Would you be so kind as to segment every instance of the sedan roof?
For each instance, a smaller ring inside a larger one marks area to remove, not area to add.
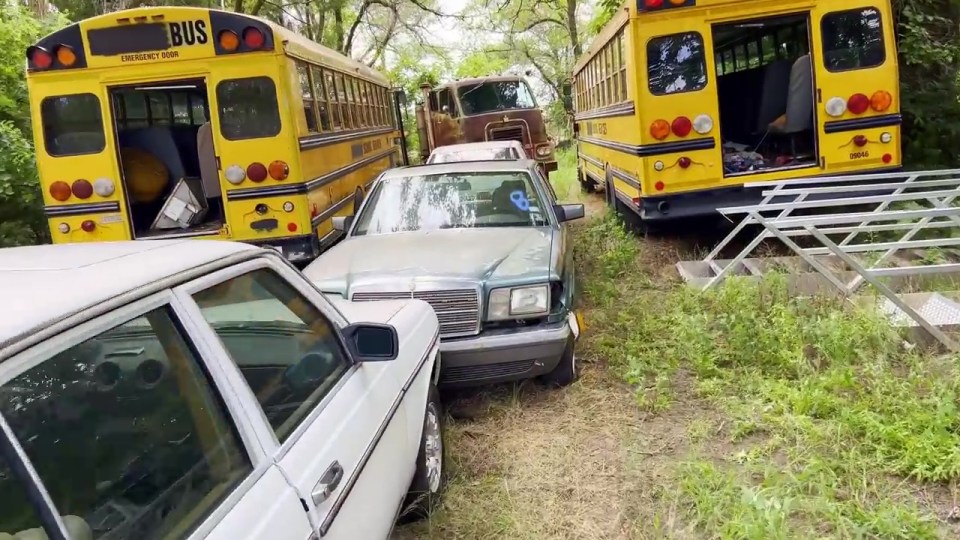
[[[391,169],[385,172],[381,178],[385,180],[389,179],[415,176],[479,172],[518,172],[522,171],[530,173],[536,170],[537,162],[530,159],[521,159],[519,160],[494,160],[453,162],[421,165]]]
[[[454,152],[466,150],[483,149],[494,149],[524,147],[519,141],[511,140],[503,141],[487,141],[439,146],[433,150],[433,153],[450,152]]]
[[[195,268],[219,261],[236,253],[261,249],[250,245],[237,242],[184,240],[138,241],[83,243],[21,247],[0,249],[0,297],[5,301],[0,316],[0,348],[13,344],[26,335],[30,335],[62,319],[99,305],[118,296],[150,286],[156,282]]]

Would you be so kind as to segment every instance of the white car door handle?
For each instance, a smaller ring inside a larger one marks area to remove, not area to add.
[[[343,477],[344,470],[338,461],[334,461],[328,468],[314,488],[311,495],[314,504],[318,505],[327,500],[339,485]]]

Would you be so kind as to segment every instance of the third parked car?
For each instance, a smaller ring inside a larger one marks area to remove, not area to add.
[[[584,216],[583,204],[561,204],[533,160],[452,163],[395,169],[381,174],[356,216],[338,218],[334,225],[347,232],[344,240],[308,266],[303,272],[325,293],[357,301],[405,298],[423,299],[432,305],[440,321],[441,351],[441,384],[448,386],[498,382],[539,376],[548,383],[565,386],[577,378],[575,344],[581,328],[573,308],[575,290],[573,261],[566,223]]]

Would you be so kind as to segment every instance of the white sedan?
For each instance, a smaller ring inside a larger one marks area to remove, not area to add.
[[[505,160],[514,160],[527,159],[528,155],[522,144],[514,139],[504,141],[492,141],[456,144],[437,147],[431,153],[426,162],[427,164],[446,163],[470,161]]]
[[[0,538],[140,538],[386,539],[401,512],[424,516],[439,497],[444,477],[441,413],[436,385],[439,367],[438,320],[429,304],[416,300],[355,304],[344,301],[332,303],[276,252],[239,243],[185,240],[43,246],[0,250],[0,419]]]

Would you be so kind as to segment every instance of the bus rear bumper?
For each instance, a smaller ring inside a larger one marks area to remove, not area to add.
[[[302,262],[311,261],[319,255],[320,251],[320,247],[318,239],[315,234],[264,240],[248,240],[244,242],[262,247],[268,247],[278,250],[289,262]]]
[[[667,223],[676,220],[717,216],[717,209],[730,207],[756,205],[762,201],[764,191],[770,191],[770,186],[752,187],[748,184],[736,186],[656,197],[644,197],[640,199],[640,206],[630,205],[639,215],[643,221],[654,223]],[[878,192],[860,191],[841,194],[826,194],[808,197],[808,202],[819,199],[863,196]],[[890,173],[900,171],[900,167],[878,170],[874,170],[864,174]],[[774,198],[773,203],[781,203],[793,201],[794,197]],[[807,184],[806,187],[817,187],[827,184]]]

